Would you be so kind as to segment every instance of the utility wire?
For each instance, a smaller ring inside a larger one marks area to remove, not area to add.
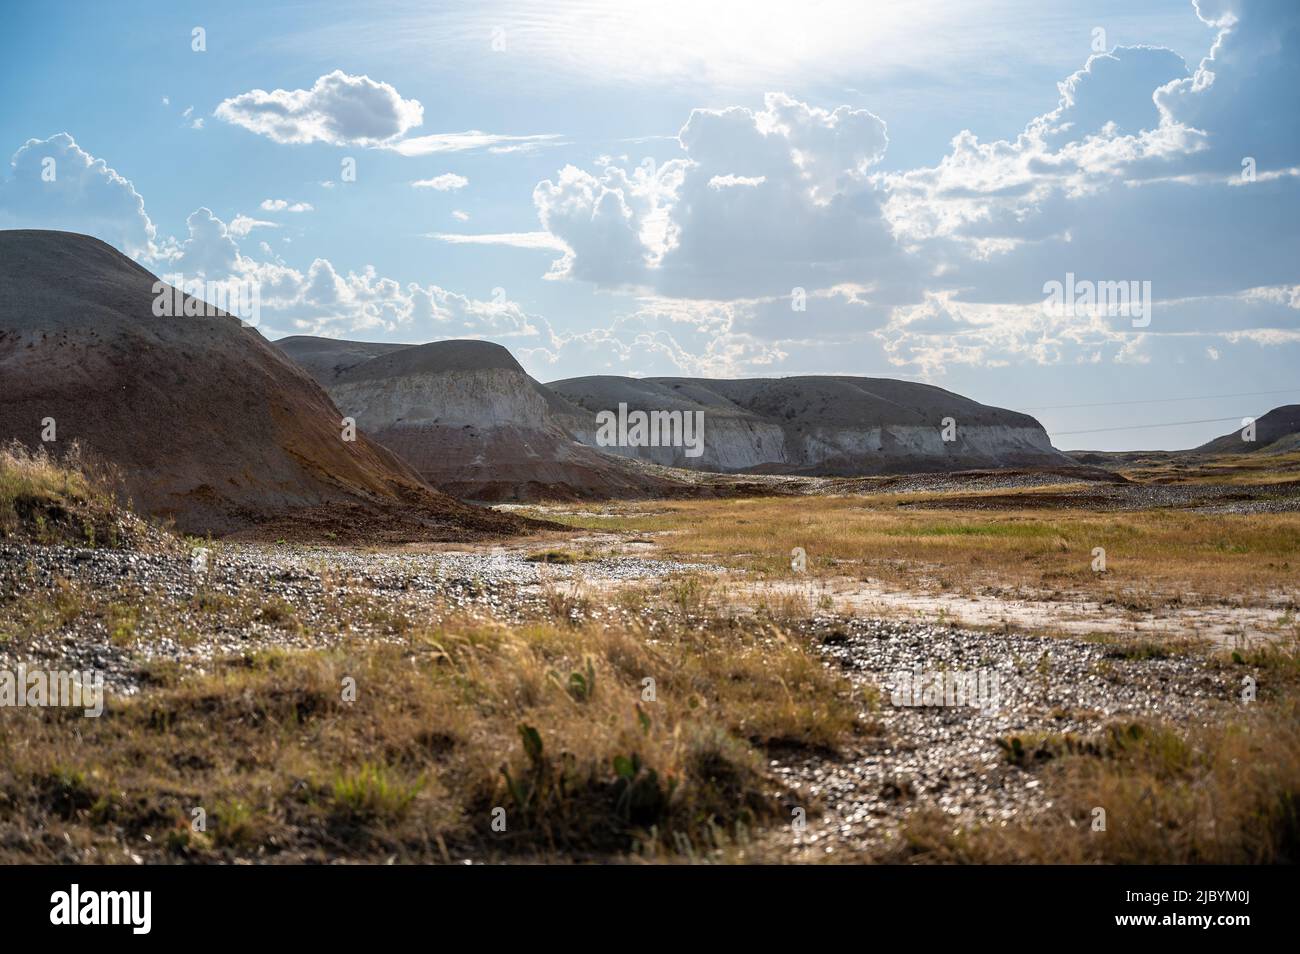
[[[1229,421],[1240,421],[1241,417],[1230,417],[1228,418],[1199,420],[1138,425],[1059,432],[1052,432],[1054,437],[1115,431],[1169,427],[1208,423],[1221,423]]]
[[[1152,403],[1161,403],[1203,400],[1288,393],[1300,393],[1300,388],[1289,388],[1277,390],[1218,395],[1195,396],[1175,398],[1151,399],[1127,401],[1033,407],[1019,409],[1023,411],[1037,411],[1063,409],[1100,407]]]

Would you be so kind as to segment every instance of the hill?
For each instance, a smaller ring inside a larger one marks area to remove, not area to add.
[[[115,467],[138,511],[174,520],[179,529],[193,533],[229,533],[257,528],[344,537],[360,533],[407,539],[459,539],[520,529],[521,520],[466,505],[428,487],[410,467],[362,433],[345,441],[341,414],[322,388],[254,330],[224,312],[205,317],[159,317],[153,313],[159,281],[153,274],[97,239],[65,231],[0,230],[0,441],[15,439],[31,448],[44,444],[54,453],[76,441],[88,454]]]

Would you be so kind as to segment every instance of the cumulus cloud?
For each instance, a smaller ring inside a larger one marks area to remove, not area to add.
[[[0,177],[0,227],[54,229],[91,234],[108,242],[134,258],[150,255],[157,231],[145,210],[144,201],[129,179],[79,147],[70,134],[63,132],[44,140],[30,139],[13,155],[8,176]]]
[[[391,84],[337,69],[317,79],[310,89],[252,90],[223,100],[213,113],[216,117],[283,144],[321,143],[386,149],[410,157],[483,149],[499,152],[521,151],[560,139],[559,134],[505,135],[474,130],[418,136],[406,135],[423,123],[424,107],[418,100],[404,98]]]
[[[352,75],[336,70],[317,79],[310,89],[264,91],[255,89],[222,101],[214,112],[218,118],[269,138],[278,143],[295,144],[322,142],[334,145],[372,146],[391,142],[423,122],[423,106],[416,100],[403,98],[393,86],[364,75]]]
[[[259,256],[243,254],[237,240],[248,234],[239,217],[228,225],[208,209],[202,207],[187,218],[188,237],[182,242],[164,242],[153,265],[166,278],[201,279],[223,284],[240,283],[258,288],[262,328],[272,331],[331,335],[376,334],[399,336],[406,340],[428,340],[444,337],[482,337],[505,338],[540,335],[547,324],[508,299],[480,301],[433,284],[403,283],[380,275],[372,265],[357,271],[340,272],[327,258],[315,258],[305,271],[288,266],[262,242]]]
[[[965,243],[967,252],[979,257],[1016,248],[1020,243],[1043,237],[1032,222],[1054,197],[1077,199],[1090,196],[1135,174],[1143,162],[1149,166],[1203,147],[1201,132],[1163,122],[1153,96],[1160,85],[1188,72],[1180,57],[1165,49],[1132,47],[1092,56],[1082,69],[1057,85],[1061,96],[1057,109],[1031,120],[1015,141],[981,142],[971,131],[962,131],[952,140],[952,150],[937,166],[881,177],[889,195],[882,208],[896,236],[905,242],[946,237]],[[1060,221],[1042,224],[1044,229],[1060,228]]]
[[[879,171],[889,143],[885,122],[869,110],[771,94],[758,104],[692,111],[675,139],[681,152],[651,160],[604,156],[593,166],[565,165],[532,190],[539,231],[429,234],[439,242],[555,252],[548,277],[617,293],[595,299],[593,327],[560,330],[512,305],[475,301],[433,285],[400,283],[368,269],[341,271],[322,258],[299,272],[269,251],[241,254],[238,241],[269,223],[241,214],[226,225],[204,209],[190,217],[186,242],[158,242],[131,183],[87,156],[85,210],[38,195],[40,152],[20,151],[24,174],[0,181],[0,219],[8,224],[27,202],[25,223],[46,227],[62,213],[123,248],[154,249],[163,263],[234,271],[262,282],[264,309],[282,329],[331,334],[375,333],[413,340],[458,334],[507,337],[533,373],[552,378],[581,373],[740,374],[828,372],[960,377],[977,369],[1016,365],[1018,374],[1054,387],[1054,375],[1172,362],[1248,375],[1244,361],[1300,345],[1300,302],[1295,264],[1300,258],[1300,123],[1300,8],[1288,3],[1200,0],[1198,14],[1219,33],[1213,49],[1194,67],[1167,49],[1133,45],[1094,55],[1058,83],[1056,105],[1008,140],[986,141],[964,130],[935,165],[890,173]],[[241,103],[238,122],[278,141],[359,143],[412,156],[473,149],[508,149],[556,140],[476,132],[412,136],[420,117],[400,114],[404,101],[391,87],[336,72],[337,94],[279,90]],[[1071,273],[1083,281],[1152,280],[1155,301],[1150,326],[1086,310],[1055,316],[1042,308],[1043,285]],[[421,189],[455,182],[450,173],[418,182]],[[289,199],[273,199],[264,212],[294,211]],[[376,120],[373,100],[388,99],[387,120]]]
[[[383,334],[417,342],[447,337],[476,337],[509,338],[539,334],[534,319],[516,303],[505,300],[477,300],[433,284],[405,283],[379,276],[373,267],[340,274],[329,260],[317,258],[305,272],[270,263],[256,263],[245,272],[246,279],[260,283],[264,321],[287,332],[328,335]]]
[[[241,256],[236,237],[241,233],[231,229],[209,209],[200,207],[187,218],[188,237],[179,244],[172,243],[157,256],[159,263],[165,264],[169,272],[180,273],[186,276],[202,276],[216,280],[224,280],[245,270],[252,264]]]
[[[1061,83],[1058,109],[1030,121],[1015,141],[982,142],[967,130],[954,138],[952,151],[936,166],[880,178],[889,196],[882,208],[896,236],[944,264],[945,277],[986,299],[1025,300],[1048,277],[1061,277],[1068,270],[1092,279],[1149,278],[1162,298],[1223,294],[1293,278],[1300,242],[1281,222],[1300,213],[1300,184],[1291,171],[1300,166],[1300,131],[1293,119],[1300,107],[1300,7],[1261,0],[1206,1],[1196,7],[1201,19],[1220,30],[1210,52],[1192,72],[1171,51],[1131,46],[1092,57],[1084,68]]]
[[[646,375],[735,376],[775,369],[788,356],[779,343],[761,340],[739,326],[750,307],[749,303],[712,302],[651,298],[638,301],[634,307],[615,316],[607,326],[566,334],[549,331],[545,339],[535,346],[523,341],[516,347],[520,363],[544,381],[570,376],[597,373]]]
[[[753,296],[848,276],[850,264],[896,257],[893,240],[881,222],[869,169],[882,158],[888,143],[884,121],[867,110],[844,106],[827,110],[775,93],[766,96],[763,108],[695,109],[677,137],[685,158],[631,167],[610,160],[597,175],[569,165],[534,189],[534,202],[543,225],[567,244],[573,253],[554,263],[551,274],[612,287],[644,287],[675,296]]]
[[[1027,363],[1046,367],[1081,362],[1140,363],[1177,350],[1174,336],[1234,335],[1233,341],[1291,341],[1295,312],[1262,295],[1294,283],[1300,238],[1291,225],[1300,209],[1300,146],[1295,122],[1300,58],[1300,13],[1296,6],[1236,1],[1199,5],[1200,15],[1221,31],[1211,51],[1194,71],[1168,49],[1127,46],[1094,56],[1058,85],[1058,107],[1032,119],[1014,141],[985,142],[963,131],[939,165],[892,175],[872,172],[888,142],[868,117],[770,96],[762,110],[697,110],[678,138],[686,154],[680,168],[608,169],[597,176],[569,167],[533,194],[544,225],[573,249],[553,272],[606,286],[631,285],[702,296],[763,298],[798,274],[809,289],[837,287],[851,281],[871,287],[865,306],[805,319],[820,335],[847,341],[853,327],[834,323],[848,316],[877,337],[893,365],[935,376],[951,368]],[[1096,281],[1152,281],[1155,313],[1149,328],[1095,314],[1053,319],[1042,311],[1043,284],[1068,273]],[[781,309],[769,303],[754,310],[778,331]],[[1243,179],[1243,157],[1257,155],[1257,174]]]
[[[1198,13],[1220,31],[1214,46],[1195,70],[1166,48],[1133,46],[1098,54],[1058,84],[1059,103],[1011,141],[984,142],[968,131],[955,136],[951,152],[937,166],[889,175],[872,171],[888,145],[883,123],[864,110],[822,109],[782,96],[768,96],[764,109],[696,110],[678,137],[686,158],[633,168],[612,159],[595,175],[571,166],[538,186],[533,195],[543,225],[570,247],[551,274],[598,284],[749,302],[736,326],[798,354],[801,344],[781,336],[790,319],[778,286],[805,285],[824,311],[800,318],[815,337],[860,345],[865,330],[894,367],[934,376],[959,367],[1141,363],[1182,352],[1178,339],[1211,337],[1217,342],[1290,342],[1298,312],[1283,300],[1293,285],[1300,243],[1292,223],[1300,209],[1300,129],[1291,117],[1300,112],[1300,12],[1291,4],[1218,0],[1199,4]],[[1070,273],[1096,281],[1152,281],[1154,315],[1149,327],[1091,312],[1055,318],[1042,310],[1043,284]],[[829,292],[852,282],[868,290],[850,298]],[[1244,155],[1256,156],[1249,183],[1242,177]]]

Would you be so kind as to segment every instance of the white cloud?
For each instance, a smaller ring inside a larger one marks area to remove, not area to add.
[[[764,341],[740,327],[751,306],[747,303],[715,302],[650,298],[641,300],[632,310],[615,316],[608,327],[596,327],[583,332],[563,334],[551,331],[544,341],[533,347],[524,341],[514,347],[519,360],[531,372],[545,381],[581,374],[681,375],[731,377],[774,370],[789,356],[779,342]]]
[[[598,176],[569,165],[534,189],[534,201],[543,227],[565,241],[574,253],[553,264],[552,275],[590,281],[605,287],[647,288],[678,297],[754,297],[800,286],[815,287],[853,278],[853,270],[871,263],[902,278],[906,272],[891,235],[881,222],[869,169],[882,158],[888,143],[884,121],[866,110],[843,106],[830,110],[808,105],[778,92],[766,95],[762,108],[695,109],[677,136],[685,158],[628,167],[611,161]]]
[[[228,224],[228,230],[231,235],[238,237],[247,236],[254,228],[279,228],[278,224],[270,221],[258,220],[243,214],[239,214]]]
[[[525,233],[495,233],[473,234],[449,233],[427,233],[424,237],[452,244],[465,244],[498,245],[518,248],[539,249],[554,251],[567,251],[567,246],[560,240],[548,232],[529,232]],[[468,214],[452,212],[455,217],[468,219]]]
[[[420,341],[443,337],[536,337],[549,328],[544,320],[528,314],[514,301],[479,301],[432,284],[403,283],[379,275],[372,265],[357,271],[340,272],[328,259],[316,258],[304,272],[289,266],[263,242],[259,243],[261,260],[241,253],[238,241],[252,231],[245,216],[237,217],[229,226],[204,207],[187,218],[188,239],[164,243],[152,264],[162,277],[256,284],[262,314],[260,328],[288,333],[329,334],[379,334]]]
[[[260,203],[260,207],[263,211],[272,212],[286,211],[292,213],[301,213],[313,211],[314,207],[310,203],[302,202],[292,202],[282,199],[273,199],[267,198]]]
[[[101,160],[82,150],[66,131],[44,140],[30,139],[11,158],[9,176],[0,178],[0,227],[54,229],[81,232],[101,238],[135,258],[152,254],[156,230],[145,210],[144,201],[131,182]]]
[[[708,182],[708,186],[713,189],[718,189],[740,187],[757,187],[767,181],[765,176],[744,177],[729,174],[713,176]]]
[[[1197,131],[1162,124],[1153,94],[1160,85],[1187,73],[1185,63],[1169,50],[1134,46],[1090,57],[1084,67],[1059,84],[1060,102],[1054,111],[1032,119],[1016,140],[984,143],[966,129],[953,138],[951,152],[936,166],[881,177],[889,193],[883,211],[895,234],[904,242],[951,236],[969,243],[969,252],[987,256],[990,246],[977,244],[978,238],[1007,237],[1008,232],[1025,231],[1024,222],[1040,213],[1054,194],[1077,199],[1117,185],[1141,167],[1203,147]]]
[[[220,102],[213,115],[282,144],[322,143],[388,149],[408,157],[490,148],[499,152],[536,146],[560,138],[558,134],[520,135],[493,134],[477,130],[410,137],[406,134],[423,124],[423,106],[418,100],[403,98],[393,85],[362,75],[351,75],[337,69],[317,79],[310,89],[251,90]]]
[[[1300,215],[1300,127],[1290,119],[1300,111],[1300,6],[1241,0],[1204,0],[1195,7],[1202,20],[1220,30],[1209,53],[1192,72],[1170,50],[1129,46],[1090,58],[1085,67],[1061,83],[1058,109],[1031,120],[1014,141],[983,142],[966,130],[954,138],[952,151],[936,166],[878,178],[888,196],[883,209],[894,233],[914,251],[933,260],[949,282],[967,286],[972,297],[1026,301],[1046,279],[1063,277],[1066,270],[1097,281],[1140,278],[1152,281],[1158,297],[1173,299],[1224,294],[1294,279],[1297,242],[1278,222]],[[1237,320],[1230,312],[1217,319],[1225,327]]]
[[[430,189],[438,191],[454,191],[466,187],[469,182],[468,178],[454,173],[445,173],[432,178],[414,181],[410,184],[416,189]]]
[[[352,75],[336,70],[319,78],[309,90],[253,90],[225,100],[217,106],[215,114],[218,118],[269,138],[278,143],[302,143],[321,142],[337,145],[372,146],[391,142],[423,122],[423,106],[416,100],[403,98],[393,86],[364,75]]]
[[[451,212],[452,217],[461,222],[465,222],[470,220],[470,214],[462,210],[457,209]]]
[[[561,138],[558,134],[516,135],[489,134],[475,129],[466,132],[438,134],[409,138],[386,144],[387,148],[403,156],[416,157],[442,153],[457,152],[487,148],[495,152],[521,151],[519,146],[501,147],[501,143],[533,145]]]
[[[207,208],[199,208],[187,218],[188,238],[179,244],[173,241],[166,243],[155,258],[155,264],[165,267],[167,274],[179,273],[187,277],[199,276],[218,281],[239,275],[252,263],[242,257],[235,238],[237,234]]]

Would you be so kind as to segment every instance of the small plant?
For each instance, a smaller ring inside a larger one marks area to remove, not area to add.
[[[388,821],[400,819],[404,816],[424,785],[423,775],[409,784],[392,779],[383,765],[365,762],[358,770],[337,777],[331,785],[332,802],[335,812],[357,821]]]
[[[594,693],[596,679],[593,659],[589,655],[585,659],[585,671],[575,671],[570,673],[566,682],[562,683],[563,686],[574,700],[578,702],[589,702]],[[560,679],[558,672],[552,671],[551,675],[553,680],[559,683]]]
[[[118,603],[111,603],[108,609],[108,619],[107,623],[111,639],[114,644],[121,646],[129,645],[134,641],[138,619],[138,608],[129,605]]]
[[[524,558],[526,562],[535,563],[558,564],[566,565],[578,562],[578,557],[569,551],[555,550],[548,550],[530,554]]]
[[[636,825],[652,824],[665,813],[673,785],[663,786],[656,771],[643,765],[638,755],[634,751],[629,757],[620,755],[614,757],[612,761],[616,776],[614,787],[617,813],[624,822]]]
[[[500,770],[515,806],[520,812],[527,812],[544,784],[548,769],[548,764],[544,756],[544,748],[541,736],[536,727],[521,722],[518,727],[524,750],[530,764],[528,776],[518,781],[513,778],[507,765],[502,765]]]

